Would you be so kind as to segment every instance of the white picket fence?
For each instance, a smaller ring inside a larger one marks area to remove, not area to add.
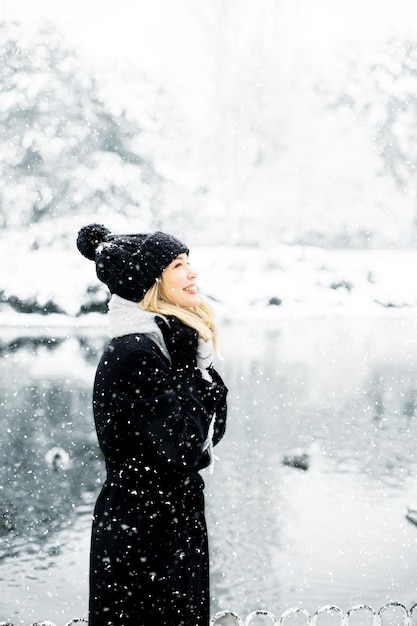
[[[364,604],[359,604],[350,608],[345,612],[339,607],[331,604],[323,606],[311,615],[306,609],[300,608],[290,608],[286,610],[278,617],[266,610],[257,610],[252,612],[244,619],[237,614],[231,611],[222,611],[213,616],[210,622],[210,626],[225,624],[227,618],[227,624],[235,624],[238,626],[255,626],[255,623],[260,624],[260,620],[254,621],[259,616],[264,616],[268,618],[269,623],[282,626],[286,620],[298,614],[304,615],[303,625],[308,626],[319,626],[319,617],[323,614],[335,614],[339,626],[349,626],[352,616],[360,611],[365,612],[367,618],[365,623],[369,626],[382,626],[384,614],[391,609],[396,609],[401,615],[400,620],[396,611],[396,626],[413,626],[413,622],[413,618],[417,619],[417,602],[409,610],[402,604],[398,602],[390,602],[385,604],[378,610],[374,610],[371,606]],[[261,624],[265,624],[264,620]],[[414,625],[417,626],[417,621]]]
[[[232,611],[222,611],[215,614],[210,621],[210,626],[217,626],[233,624],[239,626],[254,626],[261,623],[257,618],[262,616],[268,618],[270,624],[282,626],[286,620],[297,615],[302,615],[306,619],[302,622],[307,626],[318,626],[319,617],[323,614],[334,614],[340,626],[349,626],[352,616],[357,614],[361,611],[366,614],[366,625],[371,626],[382,626],[384,616],[392,609],[396,610],[396,626],[417,626],[417,602],[408,610],[405,605],[398,602],[390,602],[385,604],[378,610],[374,610],[371,606],[364,604],[359,604],[350,608],[345,612],[338,606],[329,604],[321,607],[312,614],[302,608],[288,608],[278,618],[271,612],[262,609],[253,611],[245,618]],[[71,626],[78,623],[84,623],[88,624],[88,620],[84,618],[74,618],[64,626]],[[50,621],[38,621],[30,626],[58,626]],[[16,626],[10,622],[0,622],[0,626]],[[264,619],[261,624],[265,624]],[[400,618],[397,614],[399,612]]]
[[[84,623],[88,624],[88,620],[84,618],[74,618],[67,623],[66,626],[69,626],[73,624],[80,623]],[[53,622],[49,621],[38,621],[34,623],[30,626],[56,626]],[[16,626],[11,622],[0,622],[0,626]]]

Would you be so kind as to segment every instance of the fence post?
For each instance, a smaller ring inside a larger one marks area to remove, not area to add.
[[[239,626],[244,626],[244,624],[242,620],[239,615],[234,612],[230,611],[222,611],[217,613],[211,618],[210,622],[210,626],[214,626],[216,622],[223,618],[228,617],[233,617],[238,625]]]

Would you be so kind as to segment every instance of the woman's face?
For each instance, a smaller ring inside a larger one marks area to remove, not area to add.
[[[188,262],[188,257],[185,253],[181,253],[177,258],[166,267],[162,273],[161,280],[161,295],[167,301],[183,308],[189,308],[197,306],[202,302],[196,286],[197,273],[193,271]]]

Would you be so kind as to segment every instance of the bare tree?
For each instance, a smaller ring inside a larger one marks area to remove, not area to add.
[[[280,39],[285,29],[280,21],[280,10],[282,3],[275,0],[265,0],[261,3],[255,3],[250,0],[238,0],[231,2],[218,0],[208,3],[196,3],[191,0],[187,5],[200,35],[208,61],[207,92],[211,105],[213,125],[210,129],[207,159],[209,175],[207,184],[212,192],[220,196],[227,210],[227,217],[233,228],[237,240],[244,239],[259,221],[259,215],[246,198],[258,172],[266,169],[282,155],[285,132],[285,88],[281,77],[285,67],[280,48]],[[263,215],[266,224],[269,216]]]

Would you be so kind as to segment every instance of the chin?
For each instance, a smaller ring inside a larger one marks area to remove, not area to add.
[[[187,304],[182,305],[186,307],[186,308],[190,308],[195,307],[200,305],[202,301],[201,297],[198,295],[196,295],[191,298],[189,298]]]

